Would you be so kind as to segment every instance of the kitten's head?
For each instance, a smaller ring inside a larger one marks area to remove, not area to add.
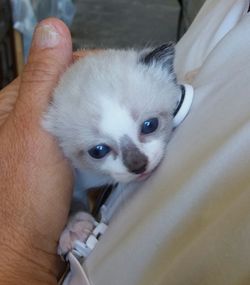
[[[147,49],[142,51],[128,50],[108,50],[89,55],[81,59],[70,67],[62,77],[59,84],[54,93],[53,101],[43,121],[43,126],[51,133],[57,137],[65,155],[70,159],[75,167],[81,170],[88,169],[110,176],[117,182],[127,182],[145,178],[158,166],[164,155],[166,146],[172,130],[172,121],[175,108],[180,95],[180,88],[177,84],[173,69],[174,45],[164,45],[154,50]]]

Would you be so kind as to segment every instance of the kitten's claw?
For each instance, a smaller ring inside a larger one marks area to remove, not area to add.
[[[61,235],[59,241],[58,249],[57,251],[59,255],[64,256],[72,249],[76,240],[78,240],[82,242],[85,242],[93,229],[95,220],[94,219],[91,215],[85,212],[79,212],[70,218],[70,219],[64,230]]]

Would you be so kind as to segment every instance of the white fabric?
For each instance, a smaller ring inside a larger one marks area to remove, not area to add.
[[[68,260],[70,264],[70,271],[68,275],[66,277],[64,281],[63,279],[63,284],[78,285],[90,285],[88,278],[85,272],[78,261],[72,253],[69,253],[68,256]]]
[[[210,53],[230,30],[237,25],[237,24],[247,12],[249,4],[249,0],[207,0],[195,19],[191,26],[178,44],[175,69],[180,81],[185,81],[187,73],[199,68],[206,63],[204,63]]]
[[[189,78],[195,89],[195,97],[191,112],[184,122],[176,131],[168,147],[167,156],[159,170],[133,197],[116,216],[103,237],[85,263],[84,267],[92,285],[250,285],[250,119],[250,14],[246,14],[249,1],[239,0],[208,0],[189,30],[177,46],[176,69],[179,77],[182,81],[192,74]]]

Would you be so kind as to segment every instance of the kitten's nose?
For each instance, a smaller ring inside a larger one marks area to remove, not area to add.
[[[134,156],[130,158],[129,163],[127,165],[129,171],[136,174],[140,174],[144,172],[145,172],[146,168],[147,168],[148,160],[146,156],[140,153],[134,153]]]
[[[148,158],[142,153],[137,149],[132,149],[134,150],[128,150],[125,152],[124,153],[123,161],[129,172],[136,174],[140,174],[144,172],[145,172],[146,169],[148,164]]]
[[[136,174],[140,174],[144,172],[145,172],[145,171],[147,167],[147,162],[142,162],[140,163],[136,163],[134,167],[130,168],[130,170],[131,172]]]
[[[128,136],[124,136],[121,141],[121,145],[122,157],[124,165],[126,166],[129,172],[136,174],[140,174],[146,171],[146,170],[148,163],[148,159],[146,155],[140,151],[140,150],[133,142]]]

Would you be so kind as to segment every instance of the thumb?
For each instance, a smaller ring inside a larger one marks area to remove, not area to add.
[[[16,105],[15,111],[19,117],[26,121],[25,118],[31,123],[35,122],[36,125],[38,120],[40,120],[42,113],[46,110],[53,91],[61,74],[72,61],[72,45],[70,33],[65,24],[56,18],[50,18],[42,21],[36,28],[34,34],[29,57],[21,77],[21,82],[19,94]]]

